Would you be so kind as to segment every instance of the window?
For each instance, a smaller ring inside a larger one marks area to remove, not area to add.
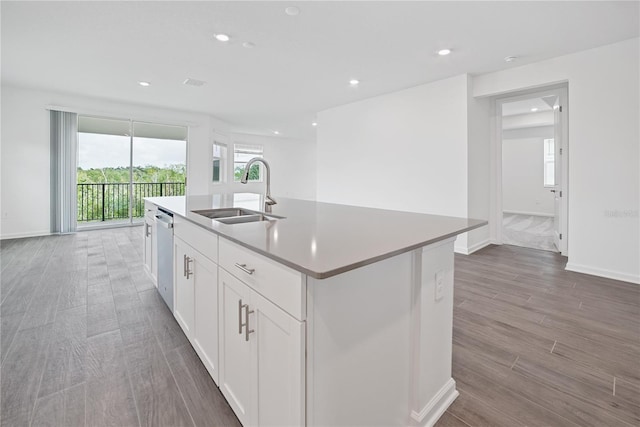
[[[214,141],[213,146],[213,177],[212,179],[213,183],[222,183],[226,182],[226,173],[227,145],[219,142]]]
[[[186,190],[186,147],[188,132],[186,127],[86,116],[79,116],[76,178],[77,184],[77,222],[82,226],[96,226],[115,222],[126,223],[142,222],[145,214],[143,197],[184,195]]]
[[[544,187],[550,187],[555,186],[555,148],[554,139],[544,139],[543,144],[544,154],[543,152],[544,174]]]
[[[263,158],[263,147],[260,145],[234,144],[234,181],[239,183],[246,165],[250,159],[257,157]],[[249,174],[249,181],[257,182],[262,181],[262,164],[260,163],[252,165]]]

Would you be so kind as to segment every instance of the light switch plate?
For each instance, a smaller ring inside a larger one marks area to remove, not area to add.
[[[435,273],[435,301],[439,301],[443,298],[444,290],[444,286],[443,279],[444,273],[442,270]]]

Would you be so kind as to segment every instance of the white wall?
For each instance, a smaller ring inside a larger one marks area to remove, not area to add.
[[[639,83],[640,68],[639,63],[640,39],[636,38],[622,42],[474,78],[474,96],[490,96],[568,81],[569,163],[569,189],[568,193],[569,213],[568,245],[569,259],[567,269],[601,275],[640,283],[640,141],[638,120],[640,116]]]
[[[475,100],[470,96],[471,80],[467,75],[462,75],[326,110],[318,114],[317,166],[318,170],[318,200],[329,202],[444,215],[488,219],[489,214],[490,106],[488,100]],[[487,227],[459,236],[456,242],[456,251],[467,253],[487,243],[489,233]]]
[[[213,130],[229,133],[233,130],[230,125],[206,114],[178,111],[139,105],[126,104],[81,96],[7,86],[2,86],[1,113],[1,207],[0,237],[5,238],[50,234],[50,158],[49,111],[44,107],[53,105],[63,107],[83,113],[172,124],[185,124],[189,126],[187,185],[188,194],[207,194],[210,190]],[[264,138],[265,154],[274,165],[274,173],[272,185],[275,194],[297,197],[311,198],[315,197],[315,164],[313,160],[314,143],[307,144],[273,138]],[[264,186],[259,186],[254,191],[264,191]]]
[[[317,160],[317,197],[319,201],[465,217],[467,213],[467,128],[466,120],[467,77],[463,75],[322,111],[318,115]]]
[[[468,81],[467,108],[468,156],[467,162],[468,166],[468,217],[486,220],[490,218],[491,205],[490,200],[490,180],[492,164],[492,160],[490,147],[492,127],[491,112],[491,102],[487,99],[476,99],[472,97],[473,81],[469,76]],[[487,245],[490,239],[490,227],[486,226],[466,233],[466,247],[459,249],[463,245],[458,244],[459,252],[470,253]]]
[[[502,152],[502,183],[503,211],[507,212],[516,213],[549,216],[554,216],[554,196],[550,189],[544,187],[544,166],[543,155],[544,149],[542,137],[534,138],[503,139]]]

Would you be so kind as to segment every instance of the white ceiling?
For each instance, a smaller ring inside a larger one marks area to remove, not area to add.
[[[590,1],[406,2],[395,1],[365,2],[316,1],[280,2],[144,1],[108,2],[1,2],[2,83],[55,90],[123,101],[208,113],[237,125],[244,131],[267,134],[277,128],[283,137],[313,138],[315,130],[310,126],[316,112],[334,106],[464,73],[479,74],[528,63],[639,36],[639,2]],[[202,87],[185,86],[181,83],[188,77],[208,82]],[[230,33],[232,40],[225,44],[212,39],[216,32]],[[285,15],[285,6],[299,6],[299,16]],[[449,57],[440,57],[434,52],[448,46],[454,51]],[[351,77],[362,80],[358,88],[348,87]],[[510,65],[502,59],[510,54],[520,57]],[[241,47],[244,40],[257,44],[252,50]],[[147,89],[136,84],[142,79],[153,83]]]

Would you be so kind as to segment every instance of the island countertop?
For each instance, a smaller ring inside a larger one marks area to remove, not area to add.
[[[228,225],[191,212],[197,210],[236,207],[260,212],[264,211],[264,196],[252,193],[221,193],[199,196],[151,197],[144,199],[167,211],[184,218],[208,230],[287,266],[317,279],[323,279],[443,240],[485,225],[488,221],[335,204],[278,197],[271,214],[284,218],[270,221]]]

